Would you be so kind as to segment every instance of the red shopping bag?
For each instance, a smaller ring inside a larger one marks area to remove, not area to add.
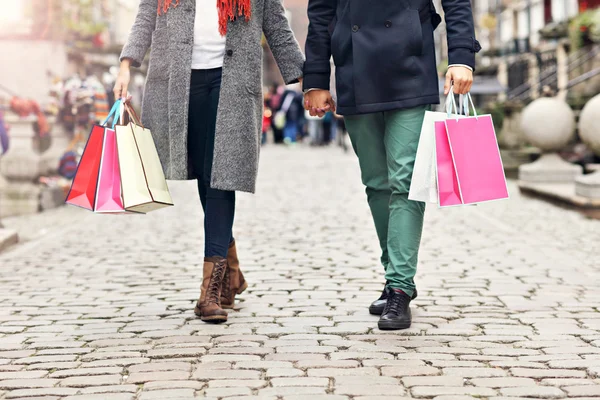
[[[459,119],[450,119],[446,120],[447,135],[455,167],[463,204],[472,204],[494,200],[505,199],[509,197],[506,179],[491,115],[484,115]]]
[[[121,186],[121,181],[115,131],[107,128],[104,132],[102,155],[99,170],[99,175],[95,202],[94,211],[102,213],[118,213],[125,212],[122,199]]]
[[[438,189],[438,203],[440,207],[453,206],[462,204],[462,200],[457,177],[449,144],[445,121],[438,122],[435,125],[436,170]]]
[[[67,196],[66,203],[84,208],[93,211],[95,202],[99,170],[102,153],[105,126],[94,126],[90,134],[80,161],[70,190]]]

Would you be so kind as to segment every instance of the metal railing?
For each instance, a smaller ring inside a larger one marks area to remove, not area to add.
[[[526,101],[532,99],[534,90],[538,91],[543,87],[548,86],[555,90],[562,89],[568,89],[576,85],[586,81],[600,74],[597,68],[590,71],[585,71],[569,81],[566,88],[558,88],[558,67],[555,50],[551,52],[539,53],[536,56],[540,73],[539,78],[535,83],[526,82],[508,92],[507,97],[510,100]],[[600,54],[600,45],[593,45],[595,46],[583,48],[570,55],[567,60],[567,70],[569,74],[573,72],[585,64],[596,59]]]

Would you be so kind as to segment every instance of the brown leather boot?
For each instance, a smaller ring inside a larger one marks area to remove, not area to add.
[[[221,323],[227,321],[227,312],[222,309],[220,303],[221,289],[223,282],[225,273],[227,270],[227,260],[220,257],[213,257],[204,259],[203,278],[200,297],[195,307],[194,313],[203,321],[213,323]]]
[[[240,269],[235,240],[230,244],[227,256],[228,266],[223,282],[221,298],[221,304],[223,308],[230,309],[234,307],[236,294],[240,294],[247,289],[248,285]]]

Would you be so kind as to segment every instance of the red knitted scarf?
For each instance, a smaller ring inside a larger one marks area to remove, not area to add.
[[[217,5],[219,16],[219,31],[221,35],[225,36],[227,32],[227,24],[229,21],[233,21],[239,16],[244,16],[246,21],[249,21],[251,17],[251,0],[217,0]],[[169,8],[178,6],[181,0],[158,0],[158,15],[160,15],[167,12]]]

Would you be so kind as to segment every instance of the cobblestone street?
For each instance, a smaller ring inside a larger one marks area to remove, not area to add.
[[[430,399],[449,400],[524,398],[600,398],[600,222],[534,199],[522,197],[511,182],[511,200],[472,207],[445,209],[428,208],[418,278],[419,298],[412,303],[414,325],[407,331],[387,332],[377,330],[377,318],[368,314],[368,304],[379,296],[383,283],[383,269],[378,264],[378,246],[355,157],[338,149],[278,148],[270,146],[263,151],[258,195],[239,194],[235,231],[242,268],[250,285],[224,325],[208,325],[195,318],[192,307],[198,296],[202,264],[202,213],[194,182],[171,184],[176,207],[144,216],[105,216],[67,207],[35,216],[3,220],[6,225],[21,232],[22,243],[0,255],[0,399],[93,400],[185,400],[195,398],[318,400]]]

